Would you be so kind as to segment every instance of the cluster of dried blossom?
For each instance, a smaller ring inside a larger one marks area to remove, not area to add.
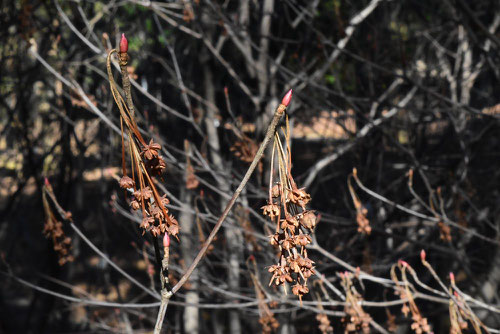
[[[351,184],[349,176],[348,179],[348,186],[356,211],[356,219],[358,226],[357,232],[369,235],[372,229],[369,221],[367,217],[368,212],[361,202],[359,198]],[[357,171],[354,167],[352,175],[356,180],[357,177]]]
[[[276,232],[270,236],[270,243],[279,250],[279,263],[271,266],[268,271],[272,273],[270,285],[274,282],[276,286],[283,285],[286,292],[286,283],[295,283],[292,288],[292,292],[302,300],[302,296],[309,292],[307,285],[308,278],[315,274],[313,261],[309,259],[306,247],[311,241],[310,235],[317,223],[317,218],[314,212],[307,210],[306,206],[311,198],[304,188],[298,188],[291,174],[290,151],[287,139],[288,158],[284,153],[278,136],[276,134],[275,145],[278,149],[280,181],[271,187],[272,181],[271,177],[269,192],[269,197],[266,205],[262,207],[263,213],[276,223]]]
[[[44,235],[52,240],[54,250],[58,256],[58,262],[61,266],[68,262],[74,261],[74,257],[71,253],[71,238],[65,235],[63,228],[62,229],[63,224],[61,221],[57,220],[55,215],[51,208],[46,196],[47,191],[52,191],[51,187],[46,178],[43,193],[43,204],[46,218],[43,230]],[[66,211],[66,218],[71,220],[71,213]]]
[[[133,210],[137,210],[141,209],[143,217],[140,227],[156,236],[166,233],[174,236],[178,234],[179,226],[175,217],[168,213],[168,208],[166,207],[170,202],[166,195],[160,196],[152,180],[152,176],[159,176],[166,167],[165,162],[159,154],[161,146],[151,140],[149,144],[143,145],[139,155],[136,159],[140,159],[139,161],[132,159],[133,163],[137,163],[134,169],[143,171],[140,173],[134,174],[132,178],[125,174],[119,181],[121,188],[132,190],[133,196],[130,205]],[[139,180],[139,187],[136,187],[136,180]],[[135,151],[140,151],[136,147]]]
[[[397,289],[395,293],[404,301],[402,308],[402,312],[406,317],[410,312],[412,315],[412,320],[411,329],[417,334],[432,333],[430,324],[428,322],[427,318],[423,317],[420,312],[414,300],[413,295],[410,289],[410,285],[407,279],[406,271],[413,271],[413,270],[406,261],[399,260],[397,265],[394,265],[391,269],[391,278],[396,284]],[[395,269],[399,268],[401,272],[402,282],[398,279]],[[425,258],[425,255],[420,255],[424,258]]]
[[[133,194],[133,198],[129,204],[133,210],[141,209],[143,217],[140,227],[156,236],[167,233],[176,237],[179,231],[179,225],[177,221],[168,211],[166,206],[170,203],[165,194],[161,197],[154,183],[153,177],[160,176],[167,166],[160,153],[162,146],[151,139],[148,144],[142,136],[136,123],[130,92],[130,84],[126,85],[127,75],[123,75],[125,92],[127,103],[123,99],[118,90],[111,71],[110,56],[116,50],[112,50],[108,55],[107,62],[108,76],[112,94],[120,112],[120,119],[122,139],[122,163],[123,175],[119,182],[121,188],[130,190]],[[128,42],[122,33],[119,56],[121,68],[126,68],[127,60]],[[125,162],[125,151],[129,152],[131,161],[132,177],[128,177]],[[128,150],[124,149],[127,141]]]
[[[318,327],[322,334],[329,334],[333,333],[333,328],[331,325],[330,321],[327,316],[327,315],[323,313],[320,313],[316,315],[316,319],[319,323],[319,325]]]
[[[353,274],[349,272],[339,273],[342,281],[342,286],[344,289],[346,296],[346,302],[344,310],[347,316],[341,320],[346,323],[345,333],[356,332],[360,330],[364,333],[370,333],[370,328],[371,316],[362,309],[361,305],[362,297],[355,289],[352,282]]]

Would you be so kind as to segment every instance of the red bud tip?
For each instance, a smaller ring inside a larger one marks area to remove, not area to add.
[[[450,281],[453,282],[455,281],[455,277],[453,272],[450,272],[449,277],[450,277]]]
[[[422,263],[423,262],[426,260],[426,254],[425,250],[422,249],[420,255]]]
[[[121,37],[120,44],[120,53],[127,53],[128,51],[128,40],[126,38],[124,33],[123,32]]]
[[[226,85],[224,88],[224,93],[227,97],[228,95],[228,88]]]
[[[170,238],[167,232],[166,234],[165,232],[163,240],[163,244],[164,248],[169,247],[170,245]]]
[[[290,89],[283,98],[281,104],[282,104],[286,106],[288,106],[291,100],[292,96],[292,89]]]
[[[398,260],[398,263],[404,267],[409,267],[409,265],[406,261],[402,260]]]
[[[44,183],[46,187],[50,187],[50,183],[47,177],[44,178]]]

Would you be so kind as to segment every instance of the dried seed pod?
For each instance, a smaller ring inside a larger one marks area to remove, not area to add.
[[[316,226],[317,217],[316,216],[312,211],[306,211],[302,216],[300,222],[302,226],[306,228],[311,230],[312,229]]]

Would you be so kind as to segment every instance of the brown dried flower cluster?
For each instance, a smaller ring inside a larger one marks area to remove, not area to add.
[[[52,240],[54,250],[58,256],[58,262],[60,266],[64,265],[65,263],[74,261],[74,257],[71,253],[71,238],[65,235],[62,227],[63,223],[57,219],[50,205],[46,196],[46,192],[48,191],[52,192],[51,186],[46,179],[43,194],[43,204],[46,218],[43,230],[45,237]],[[66,219],[71,219],[71,212],[64,212]]]
[[[178,234],[179,228],[177,220],[170,214],[166,206],[170,203],[166,195],[160,196],[152,180],[152,176],[159,176],[166,167],[165,163],[159,153],[161,146],[152,140],[147,144],[143,145],[140,154],[133,155],[132,163],[135,164],[133,170],[138,171],[142,171],[134,174],[132,178],[126,175],[126,171],[119,182],[121,188],[128,189],[133,193],[133,197],[130,203],[131,209],[136,210],[141,209],[143,217],[140,227],[145,231],[149,231],[155,236],[168,233],[174,236]],[[131,151],[139,152],[136,146]],[[133,141],[131,145],[138,144]],[[136,180],[139,184],[138,188]]]
[[[352,283],[353,274],[349,272],[339,273],[342,280],[342,287],[344,288],[346,295],[346,299],[345,310],[346,316],[342,321],[346,323],[345,332],[346,333],[362,331],[362,333],[370,333],[370,328],[371,316],[363,310],[360,303],[362,299],[361,295],[357,292]]]
[[[351,184],[350,177],[348,177],[348,186],[356,211],[356,219],[358,226],[357,232],[369,235],[372,229],[369,221],[367,217],[368,211],[362,204],[352,185]],[[357,171],[354,167],[352,176],[357,179]]]
[[[407,279],[406,270],[411,272],[414,270],[404,261],[400,260],[397,265],[393,265],[391,269],[391,278],[396,284],[397,289],[395,293],[403,300],[408,300],[408,303],[404,303],[402,308],[402,312],[406,317],[411,312],[412,316],[412,320],[411,329],[417,334],[432,333],[431,328],[426,318],[422,316],[414,300],[413,295],[410,289],[410,285]],[[401,272],[402,282],[398,279],[395,269],[399,268]],[[423,256],[425,259],[425,255],[420,255]]]
[[[449,226],[445,223],[439,220],[438,225],[440,233],[440,239],[446,242],[450,242],[452,241],[451,230]]]
[[[276,232],[270,236],[270,244],[279,249],[279,263],[268,268],[272,275],[270,284],[283,285],[286,293],[286,283],[295,283],[292,288],[292,292],[302,301],[302,296],[309,292],[307,285],[308,278],[315,274],[313,261],[309,259],[306,247],[311,241],[310,234],[316,225],[317,218],[314,212],[307,210],[306,206],[311,198],[304,188],[298,188],[291,175],[290,150],[287,142],[288,157],[286,157],[278,135],[276,134],[274,147],[278,149],[279,173],[281,182],[272,186],[272,176],[269,188],[269,198],[266,205],[262,207],[264,215],[269,216],[272,221],[276,223]]]
[[[452,293],[454,298],[450,298],[449,301],[450,329],[450,334],[462,334],[464,330],[468,330],[468,321],[473,326],[471,326],[475,333],[479,334],[484,332],[488,333],[489,330],[473,311],[473,310],[468,304],[462,293],[455,284],[455,275],[450,271],[450,279],[451,285],[449,289],[450,296]],[[424,258],[425,265],[430,265]]]
[[[318,327],[322,334],[332,334],[333,332],[333,328],[327,315],[323,313],[319,313],[316,315],[316,319],[319,323]]]
[[[234,152],[235,156],[244,162],[251,163],[258,149],[257,144],[251,139],[246,136],[242,135],[240,139],[236,140],[234,144],[230,147],[230,151]]]
[[[142,136],[136,122],[129,89],[125,89],[126,97],[131,102],[126,104],[118,90],[111,71],[110,58],[109,52],[107,60],[108,77],[112,94],[120,112],[122,155],[122,165],[123,175],[119,182],[121,188],[131,191],[133,195],[130,205],[133,210],[141,209],[143,218],[140,227],[156,236],[166,233],[175,236],[179,231],[179,226],[177,221],[169,212],[167,208],[169,201],[166,195],[160,196],[152,177],[161,176],[166,167],[165,162],[160,154],[161,145],[151,139],[148,144]],[[131,159],[131,178],[127,174],[125,151],[128,151]],[[123,35],[120,47],[121,54],[126,54],[128,44]]]
[[[270,334],[276,331],[279,327],[279,323],[270,308],[277,306],[272,302],[267,304],[265,300],[266,299],[264,287],[261,284],[257,277],[258,272],[255,258],[253,255],[249,258],[249,262],[252,262],[253,266],[254,273],[250,273],[253,284],[255,289],[256,295],[258,301],[259,317],[259,322],[262,327],[262,333]]]

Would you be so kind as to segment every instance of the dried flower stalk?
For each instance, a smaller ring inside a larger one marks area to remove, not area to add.
[[[66,236],[62,227],[62,222],[57,219],[53,211],[47,198],[47,192],[52,193],[52,188],[47,178],[46,179],[43,188],[42,197],[43,205],[46,218],[43,230],[44,235],[52,240],[54,250],[58,256],[58,262],[60,266],[64,265],[65,263],[74,261],[74,257],[71,253],[71,237]],[[64,219],[71,219],[71,213],[66,211]]]
[[[148,143],[142,136],[136,123],[130,93],[125,86],[128,82],[128,74],[123,76],[127,102],[126,104],[119,92],[111,71],[111,55],[117,51],[113,49],[108,53],[107,64],[108,76],[113,97],[119,109],[122,140],[122,167],[123,175],[119,182],[121,188],[127,189],[134,194],[129,206],[134,210],[141,210],[143,218],[140,227],[145,231],[149,231],[154,237],[167,233],[173,236],[177,235],[179,231],[179,224],[173,215],[169,214],[167,207],[169,200],[166,195],[160,196],[154,182],[154,177],[162,174],[166,167],[165,163],[161,155],[161,145],[151,139]],[[123,35],[120,47],[119,59],[123,74],[128,60],[126,52],[126,40]],[[131,177],[127,175],[126,160],[126,150],[129,154],[131,165]]]
[[[362,309],[361,305],[362,297],[356,290],[353,285],[352,280],[355,275],[349,272],[345,272],[340,274],[342,282],[342,286],[346,294],[346,299],[345,310],[346,316],[343,320],[346,324],[345,333],[356,332],[360,330],[365,334],[370,333],[370,328],[371,316]]]
[[[404,261],[400,260],[397,264],[393,265],[391,269],[391,276],[392,280],[396,283],[397,290],[396,292],[402,300],[408,300],[408,303],[404,303],[402,308],[402,312],[406,317],[410,312],[412,315],[412,320],[411,329],[417,334],[428,333],[428,334],[432,333],[431,328],[426,318],[422,316],[414,300],[412,291],[410,289],[410,285],[407,278],[406,271],[408,270],[412,270],[408,263]],[[396,272],[396,267],[401,271],[401,275],[402,283],[398,278]],[[425,258],[425,252],[421,257]]]
[[[368,212],[366,208],[362,204],[360,200],[351,183],[351,177],[357,177],[357,171],[355,167],[352,174],[348,176],[347,182],[350,193],[356,210],[356,220],[358,224],[358,229],[356,230],[360,233],[369,235],[372,229],[367,218],[367,214]]]
[[[302,301],[302,296],[309,292],[307,285],[308,278],[315,274],[313,261],[309,259],[306,247],[311,241],[310,235],[317,223],[315,212],[305,209],[311,198],[304,188],[298,188],[291,174],[291,152],[289,143],[290,137],[288,118],[286,118],[285,140],[287,153],[286,154],[277,132],[275,137],[271,162],[271,175],[269,187],[269,197],[266,205],[262,207],[263,213],[276,223],[276,232],[270,236],[270,244],[279,249],[279,263],[268,268],[272,275],[269,285],[282,285],[286,293],[286,283],[295,283],[292,288],[292,292]],[[279,182],[273,185],[272,177],[274,172],[274,156],[277,150]],[[289,98],[289,93],[284,99]]]

